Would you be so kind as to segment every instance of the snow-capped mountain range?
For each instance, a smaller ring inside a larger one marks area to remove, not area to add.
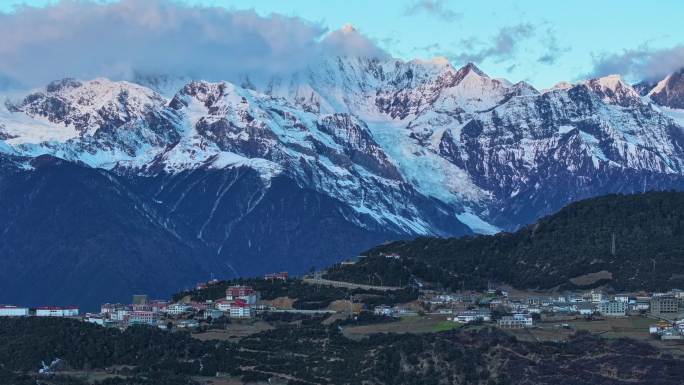
[[[490,78],[472,64],[457,69],[444,59],[404,61],[361,58],[327,59],[307,71],[255,84],[247,79],[240,85],[223,82],[188,81],[175,92],[168,91],[179,79],[144,77],[136,83],[99,79],[79,81],[65,78],[22,98],[8,99],[0,108],[0,171],[5,180],[40,173],[46,162],[52,167],[66,164],[103,175],[127,197],[159,233],[167,233],[206,260],[207,270],[222,266],[237,274],[259,273],[269,269],[261,263],[301,272],[313,263],[329,262],[388,239],[430,235],[446,236],[510,230],[550,213],[572,201],[604,193],[684,188],[683,73],[673,74],[656,85],[633,87],[614,75],[573,84],[563,83],[542,92],[526,83]],[[304,233],[330,245],[327,249],[304,244]],[[282,210],[275,220],[273,210]]]

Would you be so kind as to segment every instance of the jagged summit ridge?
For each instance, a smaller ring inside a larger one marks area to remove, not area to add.
[[[459,218],[477,231],[488,232],[516,226],[574,200],[611,189],[601,180],[610,174],[618,191],[670,186],[682,177],[684,161],[681,127],[616,75],[573,84],[566,83],[541,93],[525,82],[514,83],[490,77],[471,63],[456,69],[446,59],[404,61],[351,57],[328,59],[308,70],[243,87],[229,82],[189,81],[169,98],[138,84],[98,79],[83,82],[67,78],[0,109],[0,151],[17,156],[33,157],[47,154],[128,175],[152,176],[201,169],[229,169],[244,167],[256,170],[267,187],[272,179],[280,175],[351,206],[357,217],[349,220],[391,226],[398,232],[421,234],[448,234],[451,230],[433,213],[435,207],[445,215]],[[556,190],[558,179],[569,185]]]

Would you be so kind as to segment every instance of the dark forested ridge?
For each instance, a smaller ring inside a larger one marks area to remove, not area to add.
[[[659,351],[649,344],[625,339],[607,340],[580,331],[566,343],[525,342],[497,329],[460,330],[428,334],[377,334],[358,341],[345,338],[336,323],[325,325],[318,316],[293,324],[285,323],[271,330],[261,332],[235,342],[221,341],[199,341],[182,332],[171,333],[148,327],[135,327],[122,331],[85,324],[74,320],[29,318],[23,319],[0,319],[0,384],[36,384],[36,371],[42,362],[60,358],[63,362],[62,376],[39,380],[40,383],[85,385],[86,381],[77,376],[65,377],[77,371],[126,366],[126,371],[99,384],[139,384],[144,385],[197,384],[218,374],[241,378],[244,383],[277,379],[292,384],[422,384],[435,385],[458,384],[490,385],[519,384],[654,384],[669,385],[680,384],[684,368],[680,359]]]
[[[329,278],[367,283],[377,273],[386,285],[406,284],[408,278],[412,276],[453,288],[483,288],[490,282],[508,283],[519,288],[540,288],[589,286],[607,284],[618,290],[633,290],[642,289],[661,290],[684,286],[684,192],[650,192],[645,194],[625,195],[610,195],[570,204],[555,214],[544,218],[514,233],[458,238],[419,238],[412,241],[400,241],[380,246],[366,253],[369,257],[353,266],[332,268],[328,274]],[[402,256],[401,261],[381,257],[394,252]]]

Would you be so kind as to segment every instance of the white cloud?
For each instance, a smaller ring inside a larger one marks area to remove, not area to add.
[[[653,49],[643,44],[640,48],[625,50],[622,53],[601,55],[595,58],[593,70],[588,76],[602,76],[612,74],[620,74],[630,78],[636,81],[644,80],[649,81],[658,81],[662,79],[666,76],[684,67],[684,45],[678,45],[670,48],[660,49]]]
[[[342,55],[387,56],[372,41],[350,27],[330,32],[320,25],[311,23],[299,18],[274,14],[267,17],[258,16],[254,11],[234,11],[216,7],[193,7],[166,0],[123,0],[106,4],[89,1],[76,1],[66,0],[47,7],[21,7],[8,14],[0,13],[0,73],[2,77],[29,86],[42,85],[52,80],[68,76],[83,78],[102,76],[120,79],[130,78],[134,72],[146,74],[161,73],[213,80],[224,79],[233,80],[244,73],[254,78],[301,69],[322,55]]]
[[[448,55],[457,62],[472,62],[479,63],[491,59],[498,63],[512,59],[521,43],[533,36],[535,32],[535,27],[529,23],[522,23],[516,25],[504,27],[498,30],[497,34],[486,44],[482,44],[478,39],[474,38],[462,40],[460,44],[463,49],[460,53]]]
[[[414,14],[423,12],[429,15],[433,16],[446,22],[452,22],[460,19],[463,17],[463,13],[456,12],[448,8],[444,0],[419,0],[406,8],[405,13],[406,16],[413,16]]]

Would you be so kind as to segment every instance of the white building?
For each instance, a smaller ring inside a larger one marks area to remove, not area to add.
[[[512,316],[506,316],[501,318],[498,322],[499,326],[503,328],[512,328],[510,329],[520,328],[533,327],[533,319],[531,315],[527,314],[515,314]]]
[[[0,305],[0,317],[23,317],[29,315],[29,309],[27,308],[10,305]]]
[[[125,319],[128,324],[156,324],[156,315],[151,311],[132,311],[127,315]]]
[[[250,286],[237,285],[229,287],[226,291],[226,300],[231,301],[241,300],[245,301],[248,305],[254,305],[258,300],[258,292],[254,291]]]
[[[217,319],[222,317],[223,315],[223,311],[219,309],[205,309],[203,315],[205,319],[211,318],[212,319]]]
[[[108,313],[110,319],[114,321],[118,321],[122,322],[126,319],[127,315],[133,310],[129,307],[122,307],[124,308],[119,308],[116,310],[112,312]]]
[[[479,321],[487,322],[491,321],[491,313],[487,310],[469,310],[463,311],[458,313],[454,318],[454,322],[467,323]]]
[[[393,316],[393,311],[391,307],[386,305],[379,305],[374,308],[374,314],[377,315],[389,316]]]
[[[252,318],[252,310],[250,306],[246,301],[238,299],[232,303],[230,309],[230,314],[229,312],[231,318]]]
[[[59,307],[55,307],[51,306],[49,307],[42,307],[36,308],[36,316],[41,317],[74,317],[79,315],[79,309],[75,307],[64,307],[66,308]]]
[[[85,317],[85,322],[92,323],[100,326],[104,326],[106,320],[104,316],[100,314],[95,314],[87,313]]]
[[[188,305],[176,303],[177,304],[172,304],[167,306],[165,310],[167,314],[172,315],[178,315],[186,313],[189,313],[193,311],[192,307]]]
[[[627,309],[627,302],[619,301],[615,300],[613,301],[604,301],[599,304],[598,309],[600,314],[604,316],[613,317],[625,316]]]
[[[230,312],[231,305],[231,301],[225,300],[220,300],[215,302],[216,309],[221,311],[224,312]]]
[[[603,301],[605,298],[605,296],[603,292],[596,290],[592,290],[590,293],[591,302],[595,303],[599,303]]]
[[[581,315],[585,315],[585,316],[594,314],[595,309],[595,305],[591,303],[586,302],[582,302],[580,303],[576,303],[575,306],[577,312]]]
[[[127,307],[124,305],[119,303],[115,304],[106,303],[101,305],[100,313],[103,314],[113,314],[120,310],[124,309]]]
[[[614,300],[617,301],[628,303],[629,303],[630,299],[629,300],[629,295],[625,294],[619,294],[614,296]]]

